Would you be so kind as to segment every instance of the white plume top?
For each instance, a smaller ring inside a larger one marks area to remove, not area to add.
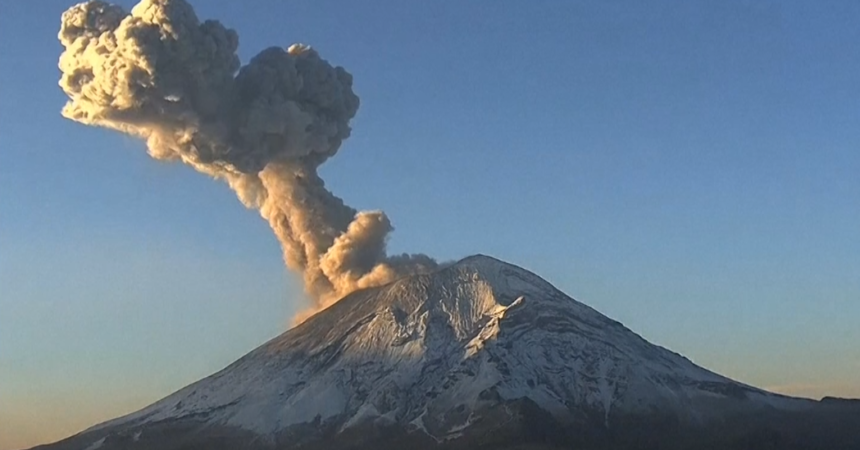
[[[96,0],[76,5],[63,14],[59,38],[65,49],[60,58],[61,86],[69,99],[62,112],[65,117],[86,124],[110,128],[145,140],[150,155],[156,159],[183,162],[201,172],[226,181],[246,206],[257,209],[271,226],[281,244],[287,266],[302,273],[306,289],[314,303],[307,316],[356,289],[384,284],[398,277],[435,268],[437,263],[424,255],[386,255],[386,237],[394,229],[383,211],[358,212],[326,189],[316,169],[336,153],[351,131],[349,123],[358,110],[359,100],[352,88],[353,78],[344,68],[332,66],[310,47],[302,44],[264,49],[242,67],[236,54],[239,42],[237,33],[214,20],[200,22],[191,6],[183,0],[142,0],[128,14],[120,7]]]

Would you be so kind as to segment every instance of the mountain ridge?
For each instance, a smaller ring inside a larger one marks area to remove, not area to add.
[[[73,440],[111,448],[149,448],[137,442],[151,440],[168,449],[197,435],[204,443],[212,433],[222,433],[246,448],[341,448],[353,448],[345,436],[379,439],[439,446],[483,442],[517,429],[513,441],[535,434],[564,442],[579,439],[597,443],[616,432],[622,435],[651,432],[644,424],[676,430],[703,429],[743,416],[794,415],[817,409],[820,402],[775,394],[729,379],[696,365],[689,359],[651,343],[616,321],[571,298],[532,272],[485,255],[473,255],[433,272],[405,277],[383,286],[356,291],[297,326],[272,339],[220,371],[182,389],[137,412],[87,429]],[[578,436],[568,436],[575,429],[582,430]]]

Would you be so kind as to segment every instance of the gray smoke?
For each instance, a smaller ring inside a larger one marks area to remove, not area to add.
[[[143,0],[128,13],[117,6],[94,0],[74,6],[63,14],[59,38],[65,49],[59,60],[62,90],[70,97],[61,114],[81,123],[106,127],[145,139],[150,156],[160,160],[181,161],[206,174],[226,181],[246,207],[257,209],[270,224],[282,246],[286,265],[302,274],[307,292],[315,303],[302,317],[325,307],[355,289],[383,284],[406,274],[431,270],[437,263],[424,255],[387,256],[385,240],[393,228],[387,216],[381,211],[358,212],[327,190],[316,169],[336,153],[350,133],[349,122],[356,113],[360,102],[352,89],[352,76],[341,67],[333,67],[308,46],[296,44],[286,49],[274,47],[263,50],[242,67],[237,56],[238,35],[215,20],[199,21],[192,7],[183,0]]]

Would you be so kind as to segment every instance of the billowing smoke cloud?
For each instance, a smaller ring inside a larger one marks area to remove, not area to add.
[[[270,224],[282,246],[286,265],[302,274],[307,292],[314,302],[311,312],[325,307],[355,289],[382,284],[406,274],[432,269],[437,263],[423,255],[387,256],[386,237],[393,229],[387,216],[381,211],[358,212],[327,190],[316,169],[336,153],[350,133],[349,123],[360,103],[352,88],[352,76],[341,67],[333,67],[309,47],[297,44],[286,49],[274,47],[262,51],[243,67],[237,58],[238,35],[215,21],[200,22],[191,6],[183,0],[143,0],[128,13],[117,6],[94,0],[74,6],[63,14],[59,38],[65,48],[60,58],[61,86],[69,98],[62,115],[78,122],[110,128],[145,139],[150,156],[160,160],[181,161],[206,174],[226,181],[246,206],[257,209]]]

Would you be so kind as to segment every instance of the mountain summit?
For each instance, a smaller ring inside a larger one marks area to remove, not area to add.
[[[687,448],[768,448],[820,448],[860,448],[860,407],[850,402],[818,402],[773,394],[723,377],[700,367],[680,355],[650,343],[617,322],[572,299],[530,271],[478,254],[431,273],[406,277],[384,286],[357,291],[236,361],[228,367],[137,412],[97,426],[45,448],[53,450],[239,448],[255,449],[426,448]]]

